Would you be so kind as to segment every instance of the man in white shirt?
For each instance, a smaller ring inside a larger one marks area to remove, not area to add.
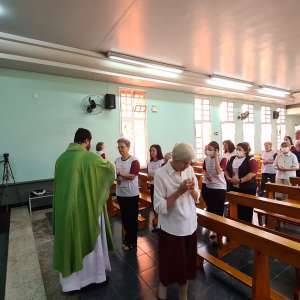
[[[294,177],[296,176],[296,172],[299,168],[299,164],[296,155],[290,151],[290,145],[285,142],[281,143],[281,147],[280,151],[276,157],[274,163],[274,167],[276,170],[276,183],[278,183],[287,185],[291,184],[290,183],[289,177]],[[283,198],[287,197],[282,194],[279,193],[275,196],[278,198]]]

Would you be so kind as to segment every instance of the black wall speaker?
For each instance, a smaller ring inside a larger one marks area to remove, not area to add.
[[[104,100],[104,108],[107,109],[115,109],[116,107],[116,96],[113,94],[106,94]]]
[[[273,111],[273,119],[278,119],[279,117],[279,112],[277,111]]]

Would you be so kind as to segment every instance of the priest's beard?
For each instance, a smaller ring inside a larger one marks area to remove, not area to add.
[[[86,146],[86,150],[89,151],[90,151],[91,146],[91,142],[88,142]]]

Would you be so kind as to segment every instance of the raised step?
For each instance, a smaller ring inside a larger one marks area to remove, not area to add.
[[[36,246],[33,234],[31,221],[27,207],[11,208],[11,214],[9,236],[9,243],[7,268],[6,287],[5,300],[13,300],[36,299],[42,300],[47,299],[41,273]]]

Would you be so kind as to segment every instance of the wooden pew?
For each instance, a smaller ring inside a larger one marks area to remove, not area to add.
[[[140,205],[146,208],[151,206],[151,199],[149,187],[148,173],[142,172],[140,172],[139,175],[139,179],[140,195],[139,199],[140,201]]]
[[[290,177],[290,182],[292,186],[300,186],[300,177]]]
[[[199,225],[230,238],[254,250],[254,269],[252,278],[230,266],[220,259],[209,254],[200,249],[197,251],[201,258],[207,260],[212,263],[217,267],[223,270],[241,282],[252,288],[252,299],[258,300],[273,299],[284,299],[284,297],[270,288],[269,269],[269,257],[271,256],[296,267],[300,269],[300,243],[265,231],[239,222],[210,213],[197,208],[198,220]]]
[[[257,208],[263,211],[267,211],[271,214],[278,215],[282,217],[300,221],[300,202],[297,204],[281,201],[267,199],[269,198],[258,197],[251,195],[243,194],[235,192],[230,192],[225,195],[230,204],[230,218],[237,220],[237,206],[242,205],[254,208]],[[298,242],[300,247],[300,238],[292,237],[287,235],[287,234],[276,231],[274,229],[266,227],[261,227],[266,231],[289,239]],[[295,299],[300,299],[300,273],[299,269],[296,269],[297,282],[297,286],[294,293],[295,295]],[[225,247],[226,251],[231,250],[240,245],[235,241],[231,242]],[[252,224],[249,226],[257,228],[262,228]]]
[[[237,210],[237,205],[243,205],[248,207],[257,208],[268,211],[268,212],[275,213],[281,212],[281,214],[293,218],[300,218],[300,203],[296,204],[288,202],[261,197],[257,197],[253,195],[251,195],[235,192],[226,192],[226,199],[229,203],[230,207],[230,218],[234,219],[238,219]]]
[[[198,186],[201,191],[202,188],[203,174],[201,173],[195,173],[196,179],[197,177],[198,185]]]
[[[287,202],[291,203],[300,204],[300,187],[284,185],[280,184],[268,183],[266,185],[266,190],[267,198],[271,199],[275,199],[275,193],[281,193],[289,195],[287,200],[281,200],[281,202]],[[276,228],[280,222],[290,223],[296,225],[300,225],[300,219],[295,218],[291,218],[277,211],[277,213],[273,213],[269,211],[258,209],[253,210],[256,212],[258,216],[259,224],[262,225],[262,216],[266,216],[266,225],[270,228]]]
[[[288,199],[287,201],[295,202],[296,201],[300,201],[300,187],[273,183],[266,183],[266,190],[267,198],[275,199],[275,194],[276,192],[279,193],[287,194],[288,195]]]
[[[195,173],[202,173],[203,171],[203,161],[199,161],[191,166],[193,167]]]

